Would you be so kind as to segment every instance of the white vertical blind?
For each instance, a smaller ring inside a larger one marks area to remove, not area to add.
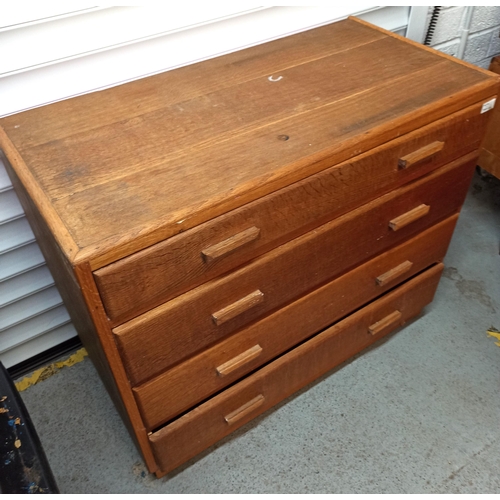
[[[6,252],[14,251],[28,243],[35,241],[35,239],[30,227],[26,219],[22,218],[9,222],[1,222],[2,220],[0,217],[0,255]]]
[[[0,359],[7,369],[29,358],[76,336],[76,331],[70,323],[68,314],[63,305],[61,297],[56,289],[51,275],[47,267],[7,175],[4,166],[0,160]]]
[[[40,3],[27,9],[20,7],[3,7],[0,16],[0,117],[66,98],[108,87],[226,53],[342,19],[353,13],[373,23],[405,35],[410,7],[378,7],[343,4],[333,7],[263,7],[240,3],[227,7],[208,5],[204,7],[177,6],[173,10],[166,7],[123,7],[101,8],[79,2],[71,2],[67,8]],[[77,335],[67,313],[3,166],[0,161],[0,359],[6,367],[10,367]]]
[[[18,275],[41,266],[44,264],[44,258],[36,242],[32,242],[20,247],[16,252],[11,251],[0,254],[0,283],[1,283]]]

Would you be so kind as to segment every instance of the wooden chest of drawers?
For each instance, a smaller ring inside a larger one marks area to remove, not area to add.
[[[432,300],[443,266],[443,259],[470,181],[490,113],[485,111],[498,90],[498,77],[351,18],[334,24],[127,84],[1,119],[0,144],[8,170],[77,329],[152,472],[163,475],[418,314]]]

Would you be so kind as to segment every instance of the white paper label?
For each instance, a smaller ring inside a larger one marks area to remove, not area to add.
[[[481,110],[481,114],[486,112],[494,108],[496,100],[496,98],[494,98],[488,101],[483,104]]]

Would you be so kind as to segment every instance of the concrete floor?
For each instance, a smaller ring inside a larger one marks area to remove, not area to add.
[[[500,493],[500,349],[485,331],[492,326],[500,330],[500,182],[492,178],[485,180],[476,174],[445,262],[446,268],[434,301],[418,319],[287,400],[174,472],[159,480],[148,474],[138,453],[88,359],[53,376],[22,393],[45,449],[62,493],[467,493]]]

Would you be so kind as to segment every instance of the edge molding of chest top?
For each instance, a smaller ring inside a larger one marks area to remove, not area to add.
[[[472,176],[493,103],[499,89],[499,76],[355,19],[350,19],[126,84],[33,109],[0,120],[0,146],[2,158],[79,335],[150,469],[159,478],[417,315],[433,299],[449,243]]]

